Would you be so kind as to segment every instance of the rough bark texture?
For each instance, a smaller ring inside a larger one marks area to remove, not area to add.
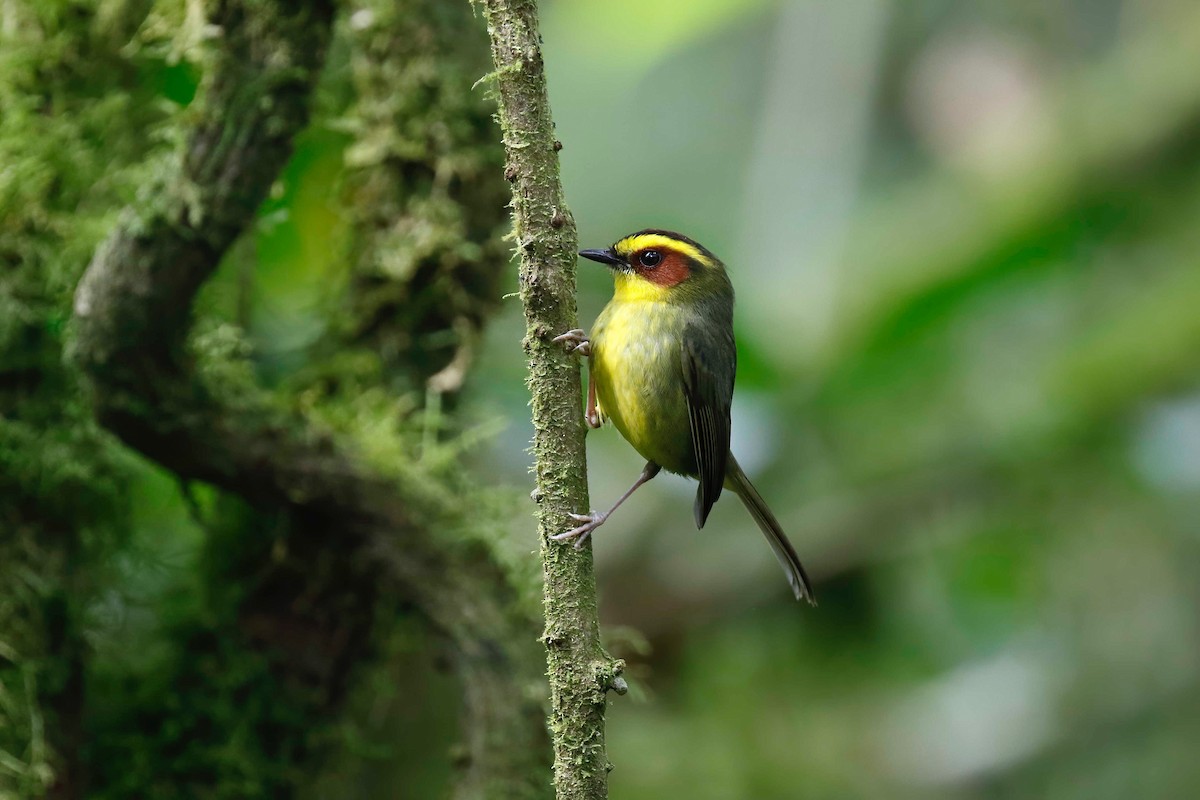
[[[121,440],[185,479],[205,481],[280,516],[287,531],[281,556],[270,559],[257,586],[256,616],[242,620],[244,629],[280,655],[271,668],[321,691],[323,711],[335,712],[346,687],[348,669],[366,648],[372,608],[381,595],[398,596],[414,604],[448,643],[451,665],[464,686],[464,755],[455,791],[457,797],[537,797],[546,794],[545,736],[532,643],[536,630],[512,581],[482,537],[470,535],[470,508],[418,465],[371,466],[354,445],[301,414],[283,408],[245,373],[189,345],[190,315],[196,293],[250,222],[291,151],[291,140],[307,121],[309,97],[329,36],[332,4],[319,0],[297,3],[229,0],[214,8],[210,62],[178,166],[143,204],[127,210],[117,228],[96,253],[76,293],[74,360],[91,381],[97,415]]]
[[[589,509],[579,361],[550,339],[577,326],[575,295],[576,228],[563,198],[557,153],[562,145],[555,140],[541,55],[536,1],[485,0],[481,3],[491,38],[495,72],[487,78],[496,86],[507,161],[506,175],[513,185],[514,234],[520,259],[520,288],[527,328],[524,345],[529,361],[529,385],[532,396],[539,527],[544,573],[545,636],[552,696],[551,732],[555,751],[555,787],[559,798],[606,798],[608,762],[603,729],[607,690],[625,688],[620,673],[623,666],[601,649],[591,544],[578,549],[548,539],[573,525],[567,514]]]

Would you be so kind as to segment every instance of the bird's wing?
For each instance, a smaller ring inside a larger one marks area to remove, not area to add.
[[[683,385],[688,410],[691,438],[698,473],[699,487],[694,509],[697,526],[702,527],[713,505],[719,497],[724,482],[731,435],[730,410],[736,366],[736,351],[731,330],[714,331],[708,326],[689,326],[684,332],[682,352]]]

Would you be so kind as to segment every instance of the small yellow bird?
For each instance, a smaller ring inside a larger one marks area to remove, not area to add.
[[[736,350],[732,326],[734,293],[723,263],[694,240],[670,231],[649,229],[625,236],[608,249],[584,250],[578,255],[609,266],[614,272],[615,294],[594,324],[590,340],[581,329],[569,331],[555,338],[590,359],[586,421],[595,429],[610,419],[625,439],[648,461],[640,476],[608,511],[572,515],[581,525],[551,538],[561,541],[574,539],[577,547],[641,486],[663,469],[699,480],[694,512],[697,526],[701,528],[724,487],[737,494],[763,532],[784,569],[795,596],[815,604],[812,588],[801,562],[777,520],[730,452],[730,412],[736,369]]]

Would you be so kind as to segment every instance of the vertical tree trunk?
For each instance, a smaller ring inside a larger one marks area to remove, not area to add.
[[[557,152],[562,145],[555,140],[540,49],[536,2],[529,0],[486,0],[482,4],[491,40],[495,72],[489,77],[498,91],[500,118],[507,158],[506,176],[512,182],[514,230],[520,260],[520,292],[526,319],[525,350],[529,360],[529,385],[532,396],[539,527],[544,574],[545,639],[552,696],[551,732],[555,751],[555,786],[559,799],[606,798],[608,765],[604,741],[604,715],[607,689],[625,686],[618,678],[623,664],[610,658],[601,648],[591,545],[578,549],[549,540],[550,536],[571,526],[568,513],[588,510],[582,403],[578,360],[550,341],[556,335],[577,326],[575,298],[576,229],[563,198]]]

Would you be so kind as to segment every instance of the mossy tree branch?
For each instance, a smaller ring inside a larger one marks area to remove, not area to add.
[[[145,202],[129,210],[94,256],[76,293],[74,361],[91,382],[98,419],[125,442],[186,480],[204,480],[261,508],[280,511],[288,527],[285,574],[264,581],[269,628],[298,635],[272,638],[265,644],[292,656],[275,661],[274,668],[320,688],[332,714],[345,691],[348,667],[361,657],[377,597],[398,597],[415,605],[448,644],[450,662],[464,687],[464,754],[455,797],[537,797],[545,792],[544,726],[535,688],[540,675],[531,645],[535,631],[510,577],[481,538],[445,536],[445,532],[468,528],[470,509],[436,489],[438,475],[415,475],[420,465],[397,465],[394,470],[368,464],[351,437],[340,436],[278,402],[241,367],[189,346],[190,317],[196,293],[215,270],[224,253],[246,229],[291,152],[292,140],[307,122],[310,94],[328,42],[333,6],[325,0],[288,3],[263,0],[229,0],[214,4],[204,86],[189,115],[191,126],[178,163]],[[320,575],[332,569],[339,577],[332,598]],[[296,587],[312,593],[297,603]]]
[[[520,292],[526,319],[525,350],[529,360],[529,385],[532,396],[539,526],[544,573],[545,636],[552,696],[551,732],[555,751],[555,786],[559,799],[591,799],[607,797],[607,763],[603,726],[607,690],[625,686],[619,677],[623,664],[608,657],[600,643],[591,544],[579,550],[548,539],[572,525],[567,514],[588,509],[585,446],[578,360],[550,341],[556,335],[577,326],[575,295],[576,228],[563,197],[557,152],[562,146],[555,140],[540,46],[535,0],[485,0],[481,2],[491,39],[495,71],[489,78],[496,88],[507,161],[506,175],[513,185],[514,234],[520,258]]]

